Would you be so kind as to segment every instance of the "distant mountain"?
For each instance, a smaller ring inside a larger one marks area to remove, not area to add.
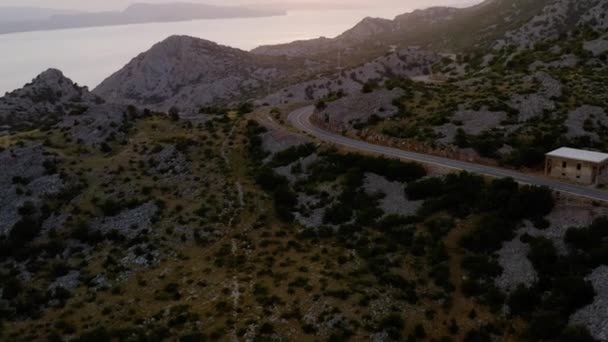
[[[57,15],[76,14],[81,12],[64,9],[44,8],[20,6],[0,6],[0,23],[5,22],[27,21],[44,20],[49,20],[52,16]]]
[[[185,36],[172,36],[154,46],[148,51],[136,57],[122,69],[104,81],[95,89],[94,93],[112,102],[141,105],[164,110],[174,106],[181,108],[194,108],[219,102],[241,101],[277,86],[287,79],[294,79],[305,68],[302,60],[260,56],[244,51],[220,45],[206,40]]]
[[[48,18],[39,18],[39,20],[23,20],[7,22],[0,22],[0,34],[33,31],[88,27],[120,25],[156,22],[169,22],[205,19],[259,17],[282,15],[286,14],[284,10],[266,8],[262,9],[257,9],[242,7],[220,6],[201,4],[176,2],[178,3],[153,4],[141,3],[133,4],[123,11],[119,12],[109,12],[64,14],[56,13]]]
[[[394,45],[400,47],[414,46],[439,51],[459,51],[473,49],[491,44],[494,40],[504,36],[507,31],[522,27],[543,10],[553,0],[487,0],[480,4],[465,8],[436,7],[415,11],[398,16],[393,20],[367,18],[348,31],[334,38],[321,38],[271,46],[262,46],[251,51],[255,53],[275,56],[282,55],[324,59],[329,54],[344,52],[353,63],[360,63],[385,53],[388,46]],[[592,1],[581,1],[576,7],[588,6]]]

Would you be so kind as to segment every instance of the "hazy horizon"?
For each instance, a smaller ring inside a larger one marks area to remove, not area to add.
[[[118,10],[123,9],[131,4],[144,2],[149,3],[161,3],[186,2],[220,5],[247,5],[249,6],[275,4],[284,6],[305,4],[340,5],[351,5],[356,6],[369,5],[369,2],[364,0],[337,0],[329,1],[307,0],[285,0],[281,1],[273,0],[172,0],[94,0],[87,1],[75,0],[54,0],[52,4],[47,0],[4,0],[1,6],[7,7],[11,6],[20,7],[32,7],[75,10],[90,11]],[[483,0],[378,0],[374,2],[373,6],[388,7],[394,7],[396,11],[407,8],[424,8],[434,6],[465,6],[480,2]]]

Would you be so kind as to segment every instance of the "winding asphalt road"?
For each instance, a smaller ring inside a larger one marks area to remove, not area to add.
[[[423,164],[440,166],[457,170],[461,170],[496,178],[512,178],[519,183],[540,186],[546,186],[556,191],[600,201],[608,202],[608,192],[588,187],[571,184],[552,179],[522,173],[505,169],[477,164],[446,158],[413,152],[372,144],[362,141],[345,137],[322,129],[312,124],[309,119],[314,112],[314,106],[308,106],[294,111],[289,114],[288,120],[296,128],[326,142],[365,152],[373,153],[395,158],[418,162]]]

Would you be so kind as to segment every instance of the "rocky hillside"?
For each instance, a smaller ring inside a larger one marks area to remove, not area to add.
[[[376,110],[350,111],[348,115],[343,115],[339,107],[367,107],[358,105],[362,98],[355,96],[319,108],[318,120],[337,131],[346,130],[356,136],[382,143],[409,147],[453,157],[484,162],[495,162],[516,167],[541,167],[545,152],[565,145],[590,149],[607,150],[606,129],[608,122],[608,98],[605,93],[608,76],[608,34],[604,17],[606,3],[594,1],[576,2],[561,0],[552,2],[526,23],[515,29],[507,31],[502,37],[485,47],[444,58],[432,66],[434,78],[428,78],[421,82],[414,82],[410,79],[390,79],[371,93]],[[397,99],[386,98],[387,90],[402,88],[406,93]],[[392,105],[398,106],[398,113],[387,116],[387,112],[378,112],[378,108],[387,109]],[[377,99],[385,99],[382,106],[375,105]],[[503,3],[497,0],[484,6]]]
[[[504,39],[499,40],[495,46],[498,47],[505,45],[514,45],[520,48],[531,48],[536,44],[540,42],[554,40],[567,33],[577,26],[588,26],[600,31],[608,29],[608,19],[606,16],[608,9],[608,3],[600,0],[587,0],[583,1],[567,0],[555,0],[546,5],[542,10],[526,23],[515,29],[506,32]]]
[[[360,155],[340,153],[280,126],[270,115],[281,118],[281,112],[266,108],[254,113],[218,112],[204,123],[128,108],[123,131],[125,138],[109,144],[110,149],[103,151],[78,144],[62,126],[0,137],[0,161],[13,167],[0,169],[0,185],[8,196],[0,198],[0,340],[158,340],[274,340],[343,339],[384,341],[448,339],[459,341],[520,340],[553,340],[561,336],[590,338],[588,330],[595,334],[605,327],[605,266],[605,226],[606,207],[564,198],[554,208],[550,190],[522,186],[510,180],[487,181],[471,174],[444,174],[417,164]],[[360,111],[373,110],[374,91],[361,96]],[[545,267],[559,252],[559,267]],[[394,89],[388,97],[403,95],[403,90]],[[107,121],[98,125],[101,129],[116,125]],[[563,249],[577,252],[562,255]]]
[[[256,54],[274,56],[311,57],[324,52],[347,49],[358,44],[366,43],[370,39],[396,30],[397,28],[393,21],[384,19],[367,17],[365,18],[353,28],[334,38],[327,38],[323,37],[316,39],[300,41],[277,45],[260,46],[251,51]]]
[[[491,180],[476,175],[367,155],[349,154],[283,126],[289,112],[305,104],[316,103],[315,123],[345,135],[402,148],[518,168],[538,169],[547,150],[563,145],[608,151],[608,38],[605,0],[491,0],[467,9],[436,8],[408,13],[393,20],[367,19],[341,37],[259,49],[251,53],[188,37],[171,37],[142,54],[90,93],[52,69],[0,100],[0,254],[0,341],[220,340],[245,341],[311,340],[432,341],[603,341],[607,339],[608,206],[544,188],[522,186],[509,179]],[[336,70],[335,51],[343,58]]]
[[[354,28],[335,38],[322,38],[273,46],[263,46],[253,50],[254,53],[268,55],[302,56],[323,59],[341,52],[345,62],[359,63],[363,60],[383,54],[393,45],[401,47],[416,46],[437,51],[463,52],[483,49],[497,44],[501,46],[514,44],[529,46],[540,40],[554,38],[580,24],[589,24],[604,28],[606,24],[605,14],[606,2],[599,0],[487,0],[478,5],[462,9],[441,7],[418,10],[398,16],[393,20],[376,19],[366,18]]]
[[[60,70],[49,69],[38,76],[30,83],[19,89],[9,93],[0,99],[0,131],[10,129],[33,127],[43,122],[54,123],[62,117],[69,114],[76,114],[85,111],[90,105],[104,103],[102,99],[90,93],[86,87],[80,87],[62,74]]]
[[[119,71],[107,79],[95,89],[94,93],[111,102],[140,105],[152,108],[166,110],[175,107],[186,110],[216,103],[227,103],[233,101],[243,101],[262,91],[268,91],[289,77],[294,79],[303,66],[301,61],[282,58],[271,58],[254,55],[244,51],[223,46],[205,40],[184,36],[173,36],[153,46],[150,50],[139,55]]]
[[[350,30],[335,38],[325,38],[257,48],[250,53],[191,37],[175,36],[157,44],[148,51],[141,54],[95,89],[94,93],[113,103],[130,104],[166,111],[173,107],[188,113],[205,106],[248,101],[281,91],[291,94],[289,87],[298,84],[308,89],[311,79],[336,78],[336,67],[347,72],[378,60],[408,49],[444,53],[448,51],[453,58],[460,52],[481,59],[484,51],[537,42],[540,36],[549,39],[585,22],[601,28],[605,21],[600,14],[605,5],[597,0],[574,2],[567,0],[543,0],[525,1],[488,0],[478,5],[462,9],[439,7],[416,11],[398,16],[393,20],[366,18]],[[422,75],[406,68],[397,70],[396,76],[417,76]],[[292,95],[293,99],[302,99],[301,95]],[[564,19],[564,13],[569,10],[568,20]],[[324,74],[322,78],[312,75]]]
[[[282,106],[293,104],[299,104],[314,101],[330,101],[345,96],[356,98],[364,91],[370,92],[386,81],[396,78],[429,77],[432,72],[432,67],[443,59],[439,54],[415,49],[404,49],[399,51],[392,52],[356,67],[347,68],[302,82],[295,83],[259,99],[256,103],[262,105]]]

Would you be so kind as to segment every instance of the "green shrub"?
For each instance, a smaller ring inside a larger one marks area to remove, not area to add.
[[[511,239],[515,236],[514,231],[516,227],[516,223],[495,214],[487,214],[482,218],[472,230],[461,238],[460,245],[472,252],[484,254],[487,253],[491,253],[501,248],[503,242]]]
[[[581,326],[567,326],[562,332],[558,339],[559,342],[592,342],[596,341],[585,327]]]
[[[560,317],[560,315],[554,312],[545,312],[534,315],[530,323],[526,335],[529,338],[536,341],[545,340],[553,340],[560,336],[560,334],[566,325],[567,319]]]
[[[338,203],[326,209],[323,218],[323,223],[328,224],[339,225],[348,222],[352,217],[354,212],[352,207],[346,204]]]
[[[468,255],[463,258],[462,266],[468,273],[472,278],[482,278],[489,279],[494,278],[498,276],[503,272],[502,268],[494,258],[488,256],[482,255]]]
[[[409,183],[406,187],[405,191],[409,199],[414,200],[421,200],[441,196],[444,192],[444,184],[443,179],[435,177],[431,177],[433,178],[428,178],[414,182]]]
[[[515,289],[515,290],[511,292],[507,300],[507,304],[509,308],[512,315],[519,315],[527,317],[534,312],[536,308],[540,301],[541,295],[535,287],[527,287],[521,284]]]
[[[402,332],[405,327],[405,322],[403,318],[399,315],[393,313],[383,318],[380,322],[378,328],[379,331],[386,331],[393,340],[399,340]]]
[[[288,165],[299,160],[299,159],[307,157],[313,153],[314,153],[316,149],[314,144],[310,143],[305,144],[291,147],[286,150],[280,152],[275,155],[269,165],[270,167],[275,168]]]

